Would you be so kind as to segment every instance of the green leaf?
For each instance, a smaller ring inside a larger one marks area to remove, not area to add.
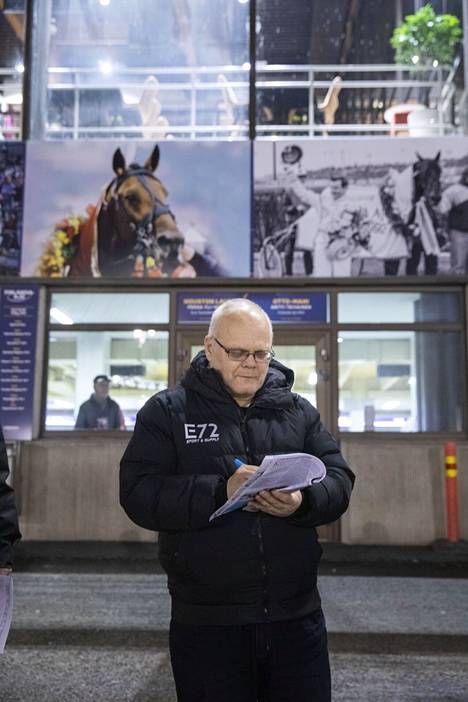
[[[446,14],[436,15],[431,5],[427,4],[420,9],[417,13],[406,16],[400,26],[394,29],[390,42],[391,46],[395,49],[395,62],[405,64],[413,64],[413,56],[418,55],[420,65],[430,65],[436,60],[441,64],[452,64],[454,54],[462,34],[459,20],[456,16]]]

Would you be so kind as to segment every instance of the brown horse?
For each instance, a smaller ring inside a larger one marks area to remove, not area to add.
[[[187,261],[194,256],[185,246],[184,238],[178,227],[167,201],[168,192],[160,180],[154,175],[160,159],[160,151],[157,144],[143,166],[133,163],[128,166],[120,149],[116,150],[113,157],[113,169],[116,175],[107,187],[98,205],[80,231],[79,249],[71,263],[69,276],[90,275],[112,277],[193,277],[197,274],[195,268]]]

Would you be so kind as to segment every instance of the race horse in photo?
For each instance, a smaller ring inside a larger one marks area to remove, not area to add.
[[[89,218],[81,225],[77,250],[70,263],[68,273],[69,277],[86,276],[120,277],[189,277],[222,275],[222,271],[212,256],[199,253],[186,243],[167,200],[168,192],[161,180],[154,175],[160,161],[160,150],[157,144],[143,166],[136,163],[127,164],[119,147],[114,154],[112,164],[115,176],[105,189],[96,207],[91,209]]]
[[[438,259],[444,239],[444,235],[441,229],[440,218],[436,208],[441,198],[441,177],[440,150],[434,158],[424,158],[416,151],[417,161],[399,174],[395,181],[396,185],[395,201],[402,216],[406,221],[409,233],[408,240],[409,256],[406,263],[406,275],[417,275],[421,257],[424,256],[424,275],[437,275],[438,267]]]

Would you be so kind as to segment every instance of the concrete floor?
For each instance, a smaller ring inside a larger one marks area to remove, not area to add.
[[[46,647],[12,646],[0,661],[1,701],[9,702],[176,702],[167,650],[104,647],[97,649],[93,647]],[[332,652],[333,702],[466,702],[468,698],[468,655],[441,656],[373,655],[337,654]]]
[[[15,608],[13,625],[4,655],[0,657],[0,701],[8,702],[176,702],[167,649],[169,603],[164,576],[157,572],[128,572],[124,564],[103,574],[96,560],[76,567],[54,569],[54,565],[22,568],[14,574]],[[321,575],[320,586],[329,632],[335,702],[468,702],[468,579],[459,576],[446,578],[373,576],[368,571],[357,575]]]

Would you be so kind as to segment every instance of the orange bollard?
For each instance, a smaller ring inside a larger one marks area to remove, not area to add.
[[[444,444],[445,462],[445,476],[446,496],[447,518],[447,538],[450,543],[455,543],[459,541],[458,493],[457,484],[457,468],[456,445],[454,442],[448,442]]]

